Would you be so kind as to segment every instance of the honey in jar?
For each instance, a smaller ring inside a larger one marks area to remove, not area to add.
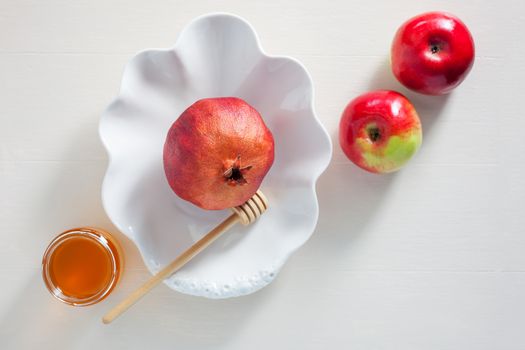
[[[104,299],[113,290],[119,279],[123,265],[121,250],[115,239],[107,232],[92,228],[79,228],[64,232],[55,238],[47,248],[43,258],[42,271],[45,284],[51,293],[61,301],[74,306],[84,306],[94,304]]]

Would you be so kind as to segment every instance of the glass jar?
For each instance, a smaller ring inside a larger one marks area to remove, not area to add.
[[[96,228],[85,227],[68,230],[62,233],[52,240],[44,254],[42,262],[42,275],[47,288],[54,297],[67,304],[75,306],[83,306],[92,305],[101,301],[108,296],[115,287],[120,278],[123,267],[123,258],[122,251],[118,243],[108,232]]]

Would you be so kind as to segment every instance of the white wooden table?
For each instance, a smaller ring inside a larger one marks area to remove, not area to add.
[[[0,349],[396,349],[525,350],[525,121],[524,56],[525,7],[521,1],[348,1],[267,1],[257,4],[246,1],[74,1],[0,0]],[[236,299],[216,301],[177,294],[162,285],[110,327],[99,322],[103,312],[149,276],[134,246],[120,235],[128,263],[121,286],[104,302],[91,308],[72,308],[55,301],[46,291],[40,276],[40,257],[52,236],[68,228],[91,224],[115,231],[100,204],[100,185],[108,161],[97,134],[99,114],[117,93],[124,64],[136,52],[147,47],[170,47],[183,26],[198,14],[221,10],[242,15],[255,26],[268,53],[293,56],[305,63],[315,81],[317,113],[334,139],[334,159],[318,184],[321,213],[318,228],[310,241],[292,258],[272,285],[253,295]],[[443,8],[456,14],[468,24],[476,41],[477,59],[469,78],[447,98],[424,97],[407,91],[394,81],[388,67],[388,50],[395,31],[404,20],[420,12]],[[343,156],[336,139],[339,116],[347,102],[360,93],[377,88],[392,88],[406,94],[416,105],[424,126],[424,145],[414,160],[403,171],[391,176],[375,176],[357,169]]]

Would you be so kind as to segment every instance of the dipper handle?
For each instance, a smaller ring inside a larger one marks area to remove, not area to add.
[[[185,251],[174,260],[132,293],[125,299],[106,314],[102,319],[103,323],[108,324],[110,323],[124,312],[155,287],[182,267],[198,254],[206,248],[225,232],[238,222],[244,225],[248,225],[256,220],[268,207],[268,203],[266,198],[259,189],[255,195],[242,205],[232,208],[233,213],[227,218]]]

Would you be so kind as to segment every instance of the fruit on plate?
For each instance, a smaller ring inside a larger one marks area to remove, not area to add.
[[[218,210],[241,205],[255,194],[274,161],[274,142],[272,134],[257,111],[243,100],[235,97],[225,97],[221,98],[208,98],[197,101],[184,111],[171,127],[167,135],[163,156],[165,174],[172,189],[180,197],[204,209]]]
[[[394,91],[380,90],[366,93],[352,100],[346,107],[340,120],[339,135],[339,141],[343,151],[350,160],[363,169],[375,173],[386,173],[398,170],[416,153],[422,143],[422,132],[420,120],[413,106],[407,98]]]
[[[409,19],[400,27],[395,35],[391,48],[391,66],[393,73],[398,80],[408,88],[424,94],[437,95],[448,93],[463,81],[473,66],[475,51],[473,39],[466,25],[458,18],[451,14],[443,12],[428,12]]]

